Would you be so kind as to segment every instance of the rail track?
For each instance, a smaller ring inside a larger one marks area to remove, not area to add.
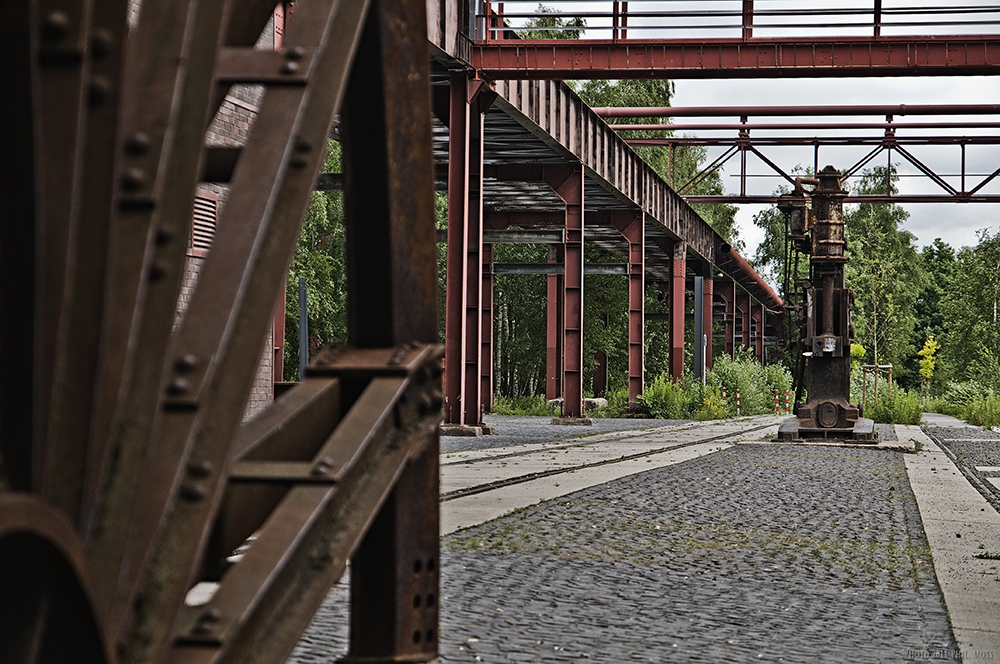
[[[485,454],[474,457],[465,457],[451,461],[442,460],[441,466],[447,485],[449,473],[447,469],[465,466],[486,465],[496,468],[498,463],[505,466],[514,458],[529,463],[545,463],[544,455],[550,455],[549,463],[554,462],[554,455],[560,452],[568,454],[574,451],[587,453],[597,451],[584,449],[606,446],[603,452],[604,458],[580,463],[569,461],[550,468],[515,475],[442,492],[440,499],[442,503],[562,474],[574,473],[583,470],[627,462],[689,447],[731,439],[778,426],[778,422],[769,422],[746,428],[739,428],[728,425],[711,424],[688,427],[666,427],[610,436],[601,436],[594,441],[577,440],[563,444],[534,446],[527,450],[497,454]],[[610,451],[621,443],[652,438],[655,446],[639,450],[617,455]],[[705,429],[712,431],[723,430],[713,435],[684,440],[688,435]],[[682,438],[668,444],[656,444],[655,438]]]

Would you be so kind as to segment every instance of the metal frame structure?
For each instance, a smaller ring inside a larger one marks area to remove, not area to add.
[[[1000,144],[1000,136],[979,133],[983,130],[1000,128],[1000,121],[956,120],[968,116],[1000,116],[1000,106],[993,104],[960,105],[851,106],[600,108],[594,111],[605,118],[731,117],[741,119],[737,124],[611,124],[615,131],[670,132],[667,136],[625,137],[626,143],[635,146],[662,146],[672,150],[678,146],[725,146],[726,150],[687,182],[678,185],[677,190],[691,203],[777,203],[778,195],[748,195],[746,156],[751,154],[789,185],[794,186],[796,176],[785,171],[763,152],[769,147],[790,146],[808,146],[813,148],[813,172],[818,172],[821,162],[820,151],[823,146],[866,146],[867,152],[843,172],[848,179],[882,155],[891,164],[894,152],[915,168],[941,191],[934,194],[851,195],[845,203],[968,202],[998,202],[1000,195],[981,191],[1000,175],[1000,168],[988,174],[972,175],[966,169],[966,146]],[[741,159],[739,194],[731,196],[702,196],[689,194],[693,187],[738,155]],[[913,147],[951,145],[960,147],[957,172],[958,187],[947,180],[948,176],[938,172],[913,153]],[[789,117],[799,118],[841,116],[884,116],[885,122],[852,122],[834,123],[784,122],[750,123],[750,117]],[[733,135],[697,137],[672,135],[686,131],[737,132]],[[948,119],[917,122],[897,122],[897,116],[933,116]],[[838,130],[838,134],[816,135],[791,135],[773,132],[816,131]],[[957,130],[977,132],[961,135],[946,135]],[[904,137],[897,132],[921,131]],[[922,133],[929,130],[941,133],[929,135]],[[766,137],[753,133],[767,131]]]
[[[547,274],[546,392],[549,399],[563,398],[563,416],[574,418],[585,416],[583,393],[583,276],[588,273],[620,274],[628,279],[629,397],[634,403],[642,392],[644,380],[645,283],[670,283],[668,302],[672,353],[669,371],[676,380],[684,376],[685,312],[695,275],[709,283],[704,292],[714,294],[711,279],[730,280],[751,300],[771,310],[769,319],[776,328],[782,302],[775,293],[632,149],[567,86],[561,82],[501,81],[489,86],[452,59],[439,55],[437,61],[447,65],[434,73],[436,151],[439,182],[446,181],[449,198],[448,232],[439,238],[448,242],[445,423],[457,426],[479,426],[491,396],[487,389],[492,373],[492,274]],[[532,265],[493,264],[491,246],[504,242],[549,244],[549,262]],[[583,265],[584,241],[621,256],[620,263]],[[714,301],[712,294],[693,304],[700,317],[711,319]],[[756,326],[755,355],[763,359],[763,324]],[[722,321],[727,328],[736,324],[735,317]]]
[[[537,11],[504,12],[504,3],[486,2],[474,18],[475,32],[468,59],[477,70],[492,79],[530,78],[703,78],[713,76],[733,78],[772,78],[790,76],[907,76],[991,74],[1000,63],[999,6],[978,2],[965,3],[964,7],[918,7],[883,8],[881,0],[873,0],[871,8],[755,8],[753,0],[745,0],[739,9],[720,9],[700,5],[694,8],[682,0],[607,2],[608,11],[556,0],[546,5],[564,20],[583,19],[587,24],[581,39],[524,39],[532,21],[544,16]],[[553,28],[550,32],[580,28]]]
[[[437,336],[433,185],[428,58],[424,0],[326,0],[300,4],[288,19],[280,52],[252,48],[274,10],[274,1],[146,0],[131,27],[128,0],[21,0],[0,6],[0,32],[7,98],[0,115],[11,132],[0,185],[8,206],[0,234],[2,341],[11,352],[2,369],[0,415],[0,662],[282,662],[330,588],[353,559],[350,661],[429,661],[437,654],[438,448],[436,431],[442,400]],[[304,380],[259,417],[241,425],[243,410],[333,120],[342,114],[349,269],[348,345],[316,356]],[[175,321],[195,188],[218,164],[220,152],[206,149],[205,130],[231,84],[263,85],[265,93],[248,141],[230,156],[229,190],[219,229],[186,312]],[[189,607],[184,598],[200,579],[218,583],[207,603]],[[254,532],[257,537],[239,562],[226,564],[228,554]]]

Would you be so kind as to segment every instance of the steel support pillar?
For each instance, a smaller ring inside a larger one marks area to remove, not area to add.
[[[683,379],[684,367],[685,306],[686,302],[685,292],[686,268],[686,243],[679,240],[674,243],[671,262],[672,266],[671,275],[670,300],[670,373],[673,380],[678,381]]]
[[[545,180],[565,204],[564,280],[563,359],[563,417],[581,417],[585,414],[582,387],[583,347],[584,235],[584,171],[582,166],[571,167],[545,168]]]
[[[705,355],[705,366],[707,370],[711,370],[713,365],[713,323],[714,301],[714,280],[710,277],[705,277],[703,283],[703,331],[706,336]]]
[[[477,425],[482,421],[480,395],[481,383],[482,301],[483,222],[482,211],[483,115],[479,108],[478,98],[469,103],[468,179],[466,263],[465,357],[464,424]]]
[[[563,274],[549,274],[547,278],[546,319],[547,323],[546,330],[547,337],[546,352],[546,399],[551,400],[562,397],[563,381],[563,312],[564,308],[563,293]],[[563,262],[564,247],[560,245],[549,245],[548,258],[548,263],[555,264]]]
[[[735,281],[729,279],[720,282],[719,295],[725,302],[724,327],[724,351],[730,358],[734,358],[735,346],[735,327],[737,310],[735,304]]]
[[[645,284],[644,279],[644,228],[643,215],[641,213],[614,220],[616,228],[629,241],[628,268],[629,272],[628,283],[628,367],[629,403],[631,407],[637,404],[638,397],[643,393],[644,379],[644,322],[645,318],[644,305]]]
[[[484,245],[482,254],[481,321],[480,383],[480,414],[492,411],[493,401],[493,303],[493,245]]]
[[[693,348],[693,376],[700,381],[703,377],[704,355],[704,341],[705,332],[704,319],[704,277],[695,276],[693,293],[694,313]]]
[[[754,308],[753,314],[755,326],[754,351],[755,357],[757,361],[763,364],[764,360],[764,348],[763,344],[765,317],[764,304]]]
[[[740,320],[741,330],[741,341],[739,346],[745,349],[751,348],[751,328],[750,311],[751,303],[749,295],[745,294],[737,293],[736,300],[736,306]]]
[[[451,75],[450,90],[448,176],[448,217],[446,275],[445,372],[445,424],[463,424],[466,359],[466,340],[467,272],[469,185],[469,133],[470,111],[468,101],[468,77],[463,71]]]
[[[380,0],[370,6],[351,73],[343,107],[345,181],[352,196],[345,196],[345,228],[348,256],[359,258],[348,262],[348,343],[360,347],[394,346],[415,341],[433,343],[438,342],[436,257],[430,112],[412,114],[412,109],[430,109],[428,42],[413,35],[426,35],[425,3],[419,0]],[[351,579],[351,642],[347,660],[371,662],[429,661],[438,655],[438,601],[415,603],[413,597],[439,597],[439,444],[436,433],[419,455],[411,459],[352,558]],[[349,380],[342,381],[342,400],[348,401],[366,387]]]

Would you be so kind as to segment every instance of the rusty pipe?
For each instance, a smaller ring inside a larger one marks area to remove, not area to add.
[[[771,287],[754,269],[754,268],[727,243],[723,243],[721,246],[722,253],[728,256],[744,274],[759,286],[770,300],[770,304],[777,308],[781,308],[784,304],[782,299]]]

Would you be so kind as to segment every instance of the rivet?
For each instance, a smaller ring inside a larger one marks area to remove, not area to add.
[[[137,131],[129,138],[126,144],[126,150],[132,154],[142,154],[148,151],[150,144],[150,138],[148,134],[142,131]]]
[[[166,267],[161,261],[155,261],[151,266],[149,272],[149,279],[152,281],[159,281],[166,273]]]
[[[110,52],[113,42],[113,37],[110,31],[105,28],[96,28],[92,36],[91,43],[92,51],[94,56],[99,58],[105,56]]]
[[[187,484],[183,484],[180,489],[180,495],[185,501],[193,502],[201,500],[205,498],[207,494],[206,490],[203,485],[196,483],[191,483]]]
[[[190,460],[187,466],[188,474],[194,477],[206,477],[211,474],[213,467],[211,462],[204,460]]]
[[[130,190],[136,190],[145,184],[146,180],[146,175],[144,170],[140,168],[129,168],[124,174],[122,178],[122,184],[125,189]]]
[[[195,632],[200,633],[206,633],[212,630],[217,623],[221,620],[221,614],[218,609],[209,609],[201,614],[194,628]]]
[[[180,395],[185,393],[188,391],[189,387],[188,381],[183,378],[176,378],[168,385],[167,392],[173,395]]]
[[[307,152],[311,151],[312,147],[311,143],[301,138],[297,138],[294,147],[295,150],[299,152]]]
[[[299,60],[303,58],[305,54],[305,49],[300,46],[296,46],[286,51],[286,57],[290,60]]]
[[[157,231],[155,237],[155,243],[158,245],[163,245],[172,240],[175,234],[174,228],[169,225],[163,225]]]
[[[285,63],[281,69],[281,73],[286,74],[293,74],[297,72],[299,68],[298,63],[290,61]]]
[[[176,360],[175,366],[178,371],[183,371],[185,372],[193,370],[197,365],[197,359],[195,355],[188,352]]]
[[[49,13],[45,18],[42,25],[42,36],[48,40],[53,41],[61,40],[68,34],[71,20],[69,14],[60,10],[56,10]]]
[[[93,105],[99,104],[105,101],[111,93],[111,84],[110,80],[103,76],[94,76],[90,82],[88,92],[88,96],[89,102]]]
[[[291,158],[289,163],[293,167],[298,168],[302,168],[308,165],[308,160],[304,155],[296,154]]]
[[[311,475],[324,475],[328,473],[332,466],[332,460],[324,458],[318,461],[314,466],[311,471]]]

